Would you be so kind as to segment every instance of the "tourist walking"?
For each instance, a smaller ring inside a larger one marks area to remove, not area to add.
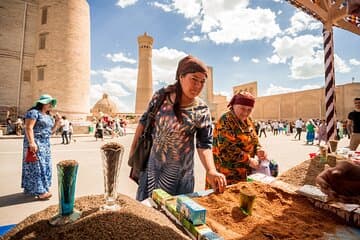
[[[62,115],[62,119],[60,123],[62,128],[62,135],[61,133],[62,139],[62,144],[69,144],[68,134],[69,132],[69,122],[64,115],[63,117]]]
[[[263,136],[261,135],[264,134],[265,138],[267,137],[266,132],[266,123],[262,121],[260,123],[260,130],[259,137]]]
[[[68,136],[69,140],[68,138],[69,142],[70,144],[72,140],[73,130],[73,126],[71,122],[69,122],[69,127]]]
[[[104,124],[101,118],[100,118],[96,124],[95,128],[96,130],[95,129],[95,134],[96,142],[99,137],[103,142],[104,138]]]
[[[21,186],[24,190],[24,193],[33,195],[39,200],[48,200],[52,195],[50,192],[52,173],[51,152],[50,137],[59,125],[60,115],[55,114],[55,122],[50,114],[51,109],[56,106],[57,100],[46,94],[41,96],[36,102],[34,107],[30,108],[25,115],[25,132],[23,144],[22,178]],[[29,162],[27,157],[30,153],[36,155],[36,158],[31,162]]]
[[[146,170],[141,172],[139,176],[139,184],[136,199],[141,201],[149,197],[154,189],[160,188],[172,195],[185,194],[190,193],[194,191],[194,153],[196,148],[200,159],[206,171],[206,176],[212,187],[216,190],[223,192],[226,184],[225,176],[216,170],[211,149],[212,143],[212,136],[211,117],[209,108],[199,96],[207,78],[207,66],[195,57],[188,56],[180,60],[176,73],[176,83],[165,88],[166,97],[162,103],[160,109],[156,114],[152,130],[153,143]],[[148,109],[141,117],[134,136],[129,155],[132,156],[139,137],[142,133],[149,113]],[[149,109],[155,104],[159,101],[160,91],[157,91],[153,96],[149,104]]]
[[[300,141],[301,137],[302,128],[304,124],[301,118],[299,118],[299,119],[295,121],[296,134],[294,138],[296,139],[297,136],[299,141]]]
[[[325,142],[325,144],[327,143],[327,139],[326,124],[325,120],[321,120],[317,131],[318,133],[318,145],[322,144],[321,143],[321,142]]]
[[[350,150],[355,151],[359,145],[360,143],[360,97],[358,97],[354,99],[354,103],[355,109],[351,112],[348,115],[348,121],[347,119],[348,127],[348,132],[351,137],[350,138],[350,147],[349,145]]]

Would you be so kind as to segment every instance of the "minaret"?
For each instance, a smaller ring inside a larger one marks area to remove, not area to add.
[[[151,99],[153,91],[152,90],[152,50],[153,38],[150,36],[148,36],[145,31],[144,35],[139,36],[138,39],[139,54],[137,83],[136,98],[135,113],[140,114],[144,113],[146,111],[148,104]]]

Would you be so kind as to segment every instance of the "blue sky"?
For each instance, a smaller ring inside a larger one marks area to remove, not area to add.
[[[324,85],[323,47],[322,24],[294,7],[284,0],[166,0],[162,1],[142,0],[88,0],[91,17],[91,106],[107,92],[117,105],[120,112],[134,112],[136,91],[138,55],[137,37],[145,32],[154,38],[153,51],[153,82],[155,90],[174,81],[177,61],[189,53],[196,56],[213,68],[215,93],[231,97],[233,86],[254,81],[258,81],[258,95],[262,96],[307,89],[318,88]],[[354,76],[356,82],[360,82],[360,36],[334,27],[335,63],[335,84],[349,83]]]

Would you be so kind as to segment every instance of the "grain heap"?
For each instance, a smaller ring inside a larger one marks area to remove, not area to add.
[[[117,200],[123,207],[118,211],[99,211],[99,206],[105,203],[103,195],[96,195],[77,198],[74,206],[82,212],[82,217],[77,221],[73,223],[58,227],[53,227],[49,225],[48,220],[58,212],[58,206],[51,206],[42,211],[32,215],[21,222],[13,229],[4,236],[4,239],[45,239],[100,239],[170,239],[174,240],[181,239],[189,239],[167,219],[164,215],[153,209],[146,207],[140,203],[124,195],[120,195]]]
[[[194,199],[207,209],[207,225],[225,239],[310,239],[318,239],[324,236],[324,232],[331,234],[335,232],[336,224],[342,224],[343,222],[333,214],[317,209],[304,197],[298,195],[286,193],[280,190],[273,188],[269,185],[257,182],[243,182],[227,188],[224,194],[212,194],[208,196]],[[247,216],[240,210],[239,203],[239,194],[243,191],[247,191],[254,192],[256,195],[251,216]]]

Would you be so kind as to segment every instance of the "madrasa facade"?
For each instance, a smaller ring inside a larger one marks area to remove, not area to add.
[[[84,119],[89,113],[90,59],[90,13],[89,6],[86,0],[0,0],[0,72],[1,76],[0,89],[0,114],[2,121],[7,114],[12,117],[24,114],[42,94],[49,94],[58,100],[56,111],[70,119]]]

